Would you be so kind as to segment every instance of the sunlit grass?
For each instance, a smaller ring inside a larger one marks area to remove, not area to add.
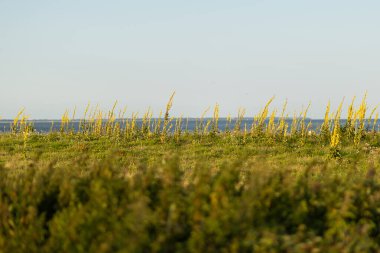
[[[320,127],[312,127],[307,115],[310,105],[293,114],[287,113],[287,100],[280,110],[271,107],[272,97],[248,124],[245,108],[240,108],[235,117],[229,115],[222,130],[220,122],[220,104],[215,104],[208,118],[209,108],[202,113],[193,130],[189,130],[187,117],[173,117],[171,112],[175,97],[173,93],[165,109],[155,119],[151,108],[142,114],[128,112],[126,108],[118,109],[117,101],[108,112],[88,105],[80,118],[79,129],[73,128],[77,110],[63,112],[59,130],[46,133],[37,133],[25,110],[21,110],[11,123],[10,132],[0,134],[0,252],[377,252],[380,248],[380,176],[380,136],[377,132],[378,107],[368,108],[365,95],[357,108],[353,98],[344,116],[343,100],[335,111],[328,102],[323,123]],[[288,115],[294,115],[290,122]]]

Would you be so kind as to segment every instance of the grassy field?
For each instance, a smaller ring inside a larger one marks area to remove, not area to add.
[[[67,112],[62,119],[63,131],[44,134],[35,133],[21,112],[13,123],[12,132],[0,134],[0,252],[380,252],[380,137],[375,128],[366,127],[373,113],[368,118],[365,97],[357,110],[351,105],[348,109],[348,119],[346,125],[340,125],[341,106],[333,114],[327,106],[325,123],[318,132],[310,131],[305,120],[307,110],[302,113],[303,117],[294,119],[294,126],[285,126],[284,113],[277,120],[276,113],[269,113],[269,102],[255,119],[253,126],[235,127],[221,131],[218,127],[218,106],[214,110],[214,118],[207,122],[200,122],[197,130],[191,133],[181,132],[180,119],[169,118],[172,98],[161,121],[154,120],[146,113],[146,125],[136,127],[133,117],[121,128],[114,119],[113,108],[108,114],[108,120],[94,117],[84,120],[82,130],[76,133],[70,127],[70,121]],[[245,115],[240,111],[238,118]]]

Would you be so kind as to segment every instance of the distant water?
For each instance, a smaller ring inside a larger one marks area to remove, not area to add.
[[[52,131],[60,131],[61,123],[59,120],[33,120],[29,122],[31,122],[36,132],[42,133],[46,133]],[[194,131],[199,123],[200,119],[196,118],[190,118],[188,120],[183,118],[182,125],[182,130],[186,130],[186,125],[189,132]],[[307,124],[311,122],[310,130],[318,131],[324,120],[318,119],[308,119],[304,122]],[[13,120],[0,120],[0,132],[9,132]],[[249,130],[254,118],[244,118],[241,123],[240,127],[243,131],[245,124]],[[218,125],[220,130],[223,131],[227,128],[228,122],[226,118],[220,118]],[[70,123],[70,128],[78,132],[80,122],[79,120],[75,120]],[[233,129],[237,119],[233,119],[229,126],[229,129]],[[135,123],[140,127],[142,123],[142,120],[138,119]],[[292,119],[287,119],[286,121],[290,127],[292,123]],[[368,128],[372,130],[373,120],[370,124],[366,124]],[[203,125],[205,125],[210,118],[204,118],[203,121]],[[123,120],[117,120],[123,128]],[[341,120],[341,125],[345,124],[347,120]],[[379,128],[379,124],[376,125],[376,130],[380,129]]]

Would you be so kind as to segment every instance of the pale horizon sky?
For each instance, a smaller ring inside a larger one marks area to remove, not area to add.
[[[324,0],[317,1],[243,0],[143,1],[49,0],[0,0],[0,118],[13,118],[23,106],[32,119],[55,119],[60,117],[66,109],[77,107],[79,115],[89,102],[93,105],[100,104],[102,108],[110,109],[116,99],[121,107],[128,106],[128,115],[133,111],[143,113],[150,106],[156,115],[165,108],[165,104],[172,92],[176,91],[173,107],[173,115],[200,116],[207,107],[220,103],[221,115],[236,115],[240,106],[247,109],[246,117],[251,117],[273,96],[277,96],[272,106],[280,109],[286,98],[289,102],[288,112],[300,111],[311,101],[309,117],[322,118],[328,100],[336,108],[342,98],[346,96],[346,106],[354,95],[358,96],[357,103],[368,90],[368,104],[374,106],[380,103],[380,45],[380,1]]]

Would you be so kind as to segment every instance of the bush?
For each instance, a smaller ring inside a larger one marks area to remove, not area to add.
[[[347,167],[337,175],[339,164],[321,169],[320,165],[311,163],[307,169],[296,173],[286,168],[277,168],[265,162],[250,164],[241,159],[226,163],[217,170],[208,162],[199,163],[194,169],[184,171],[179,162],[180,157],[174,157],[152,165],[142,162],[134,172],[127,169],[111,156],[100,162],[95,162],[84,156],[67,166],[62,166],[35,161],[28,168],[20,169],[17,175],[5,168],[0,168],[0,252],[290,252],[365,252],[380,250],[380,182],[376,173],[377,167],[371,168],[365,173],[356,166]]]

